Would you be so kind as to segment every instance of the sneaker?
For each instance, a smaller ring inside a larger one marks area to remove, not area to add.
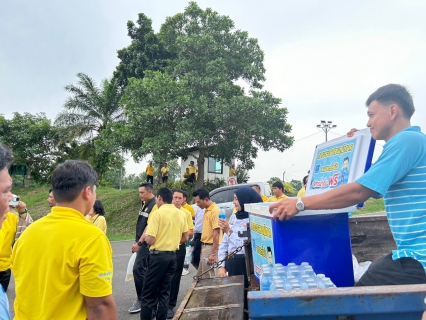
[[[168,309],[167,314],[167,319],[173,319],[174,315],[174,313],[173,309]]]
[[[182,274],[182,276],[184,276],[188,274],[189,272],[189,270],[187,269],[183,269]]]
[[[139,300],[137,300],[128,311],[130,313],[137,313],[141,311],[141,301]]]

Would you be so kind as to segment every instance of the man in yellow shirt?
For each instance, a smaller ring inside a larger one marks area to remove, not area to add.
[[[179,290],[180,283],[186,254],[186,243],[181,243],[176,254],[177,268],[174,274],[171,284],[170,299],[169,298],[167,318],[169,319],[173,318],[174,314],[173,310],[176,306]],[[184,195],[184,191],[180,189],[173,189],[173,205],[184,212],[187,223],[188,229],[188,238],[192,237],[194,232],[194,226],[192,216],[189,211],[182,207],[182,205],[186,200]]]
[[[183,191],[184,201],[182,207],[189,211],[190,212],[193,219],[194,221],[195,215],[195,211],[193,207],[187,203],[188,196],[189,196],[187,192],[184,189]]]
[[[298,191],[297,196],[299,198],[304,197],[306,193],[306,186],[308,179],[308,175],[304,177],[302,181],[303,185],[301,189]]]
[[[149,183],[153,184],[154,170],[154,168],[152,164],[152,161],[150,161],[148,166],[146,167],[146,171],[147,177],[146,182],[151,182]]]
[[[261,190],[259,185],[253,185],[252,187],[261,197],[263,202],[267,202],[268,201],[268,197],[264,195],[261,194]]]
[[[142,305],[140,319],[152,319],[152,311],[157,308],[156,315],[156,320],[163,320],[167,318],[168,305],[172,280],[173,276],[176,271],[176,253],[181,243],[185,243],[188,239],[188,226],[187,221],[183,212],[172,204],[173,196],[173,192],[168,188],[160,188],[157,193],[157,197],[156,201],[158,209],[150,213],[144,239],[150,247],[150,253],[149,266],[145,277],[144,286],[142,292]]]
[[[219,212],[219,208],[215,203],[211,201],[208,190],[204,188],[199,188],[193,192],[193,196],[195,199],[196,203],[201,209],[205,209],[205,214],[204,212],[201,240],[202,246],[199,266],[197,276],[211,268],[210,265],[214,263],[216,260],[219,244],[220,228],[218,222]],[[209,272],[203,275],[203,278],[212,278],[216,275],[214,270],[210,270]],[[203,259],[207,257],[207,262]]]
[[[53,195],[52,189],[49,189],[49,195],[47,201],[49,205],[49,207],[53,207],[57,204],[56,203],[55,199]]]
[[[235,167],[236,166],[232,165],[229,171],[229,177],[231,177],[236,176],[236,172]]]
[[[267,202],[278,202],[288,197],[284,194],[284,187],[282,182],[278,181],[272,185],[272,190],[274,195],[268,198]]]
[[[8,168],[12,162],[13,156],[10,150],[6,147],[0,143],[0,248],[2,247],[5,239],[6,235],[2,227],[4,219],[9,207],[9,203],[12,199],[12,195],[11,191],[12,185],[12,180],[8,172]],[[5,292],[2,286],[0,286],[0,314],[6,319],[10,319],[9,308],[7,297]]]
[[[167,163],[164,163],[164,165],[161,169],[162,179],[162,183],[167,183],[168,179],[169,172],[170,170]]]
[[[194,183],[196,180],[197,167],[195,166],[194,161],[190,161],[190,164],[188,168],[189,170],[189,175],[190,175],[187,181],[187,182]]]
[[[68,160],[57,166],[52,175],[52,187],[56,202],[56,206],[52,208],[51,213],[35,222],[21,236],[14,246],[12,257],[12,271],[14,275],[16,296],[14,307],[16,320],[23,319],[39,319],[84,320],[88,319],[111,320],[117,319],[115,303],[112,294],[112,279],[113,275],[112,252],[110,244],[104,233],[98,228],[86,221],[84,217],[91,209],[96,199],[96,185],[98,181],[97,173],[87,162]]]

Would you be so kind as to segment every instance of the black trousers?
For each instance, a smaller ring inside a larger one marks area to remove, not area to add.
[[[192,245],[194,248],[192,254],[192,256],[191,263],[198,268],[200,262],[201,248],[202,247],[201,240],[201,233],[194,233],[194,236],[192,241]]]
[[[149,175],[147,175],[146,183],[147,182],[151,182],[149,183],[153,184],[153,176]]]
[[[148,267],[149,253],[149,249],[147,244],[143,243],[143,245],[138,249],[137,254],[133,268],[133,273],[136,292],[138,300],[142,299],[141,298],[141,294],[144,283],[144,280],[146,272]]]
[[[6,293],[8,286],[10,282],[11,274],[11,269],[7,269],[9,270],[1,271],[0,274],[0,283]]]
[[[149,262],[141,298],[141,304],[142,306],[140,316],[140,320],[151,320],[152,310],[157,309],[156,320],[165,320],[167,317],[168,306],[171,282],[176,269],[176,252],[163,252],[157,255],[150,255]]]
[[[246,267],[245,255],[243,254],[236,254],[233,258],[225,261],[225,268],[228,272],[228,276],[240,275],[244,275],[244,308],[248,310],[247,291],[248,293],[248,280],[247,276]],[[244,312],[244,319],[248,319],[248,315]]]
[[[162,182],[165,183],[168,181],[168,176],[164,176],[163,178],[162,176]]]
[[[173,277],[171,284],[170,295],[169,304],[168,302],[169,309],[173,309],[176,305],[179,291],[180,284],[184,263],[186,252],[186,247],[185,243],[180,245],[176,255],[176,270]]]
[[[392,254],[389,254],[373,262],[368,269],[360,279],[356,285],[357,286],[369,286],[392,285],[415,284],[426,284],[426,276],[424,268],[420,262],[412,258],[402,258],[395,260],[392,259]]]
[[[195,173],[191,173],[187,181],[192,183],[196,181],[196,177]]]

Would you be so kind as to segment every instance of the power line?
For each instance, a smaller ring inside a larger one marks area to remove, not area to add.
[[[294,141],[295,142],[297,142],[312,136],[317,134],[321,132],[319,131],[317,132],[307,136]]]

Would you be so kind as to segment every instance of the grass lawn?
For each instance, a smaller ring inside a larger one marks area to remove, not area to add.
[[[107,229],[107,236],[110,241],[131,240],[135,238],[135,228],[140,206],[140,201],[137,189],[133,190],[118,190],[113,188],[103,187],[97,188],[97,198],[102,201],[106,211]],[[14,187],[12,191],[13,193],[21,196],[21,200],[25,202],[30,213],[34,220],[36,220],[51,212],[47,202],[49,186],[45,187],[33,188]],[[384,211],[383,199],[371,199],[365,202],[365,206],[352,214],[354,215]]]

